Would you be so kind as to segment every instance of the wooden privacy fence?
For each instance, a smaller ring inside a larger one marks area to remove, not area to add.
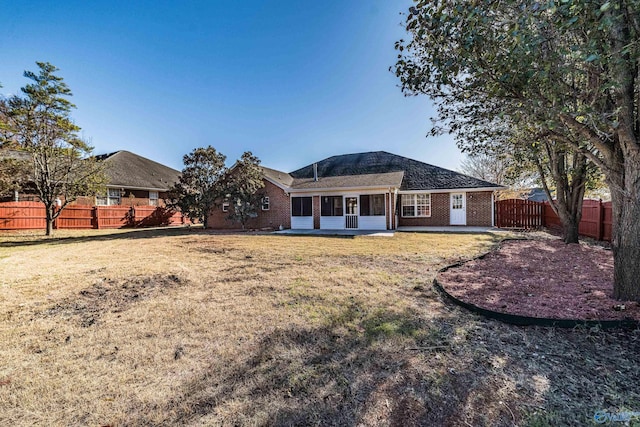
[[[144,206],[127,207],[119,206],[86,206],[72,205],[65,208],[54,222],[54,229],[101,229],[133,227],[169,226],[182,225],[188,223],[188,219],[184,218],[181,213],[164,207]],[[0,203],[0,230],[18,230],[41,229],[46,228],[46,217],[44,205],[39,202],[10,202],[8,203]]]
[[[519,228],[528,229],[540,227],[546,227],[558,230],[561,226],[559,218],[555,213],[548,202],[538,202],[516,199],[498,200],[495,205],[496,226],[503,228]],[[604,202],[597,200],[583,200],[582,216],[579,228],[580,235],[600,240],[611,241],[612,225],[612,213],[611,202]]]
[[[498,200],[495,205],[496,222],[496,226],[502,228],[521,228],[530,229],[544,226],[544,206],[542,203],[526,200],[516,199]]]

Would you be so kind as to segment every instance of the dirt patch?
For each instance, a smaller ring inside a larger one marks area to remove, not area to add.
[[[170,289],[184,284],[184,280],[174,274],[164,276],[158,275],[147,277],[133,277],[125,280],[107,279],[101,279],[89,287],[80,291],[76,296],[62,300],[42,313],[45,317],[56,316],[79,319],[80,326],[88,327],[96,323],[102,314],[109,312],[120,312],[124,311],[137,302],[165,292]]]
[[[558,239],[505,241],[498,249],[481,258],[450,269],[438,275],[439,283],[452,295],[464,301],[486,309],[510,314],[558,319],[603,320],[640,319],[640,304],[636,302],[626,302],[613,299],[613,257],[611,251],[599,246],[583,244],[565,244]]]

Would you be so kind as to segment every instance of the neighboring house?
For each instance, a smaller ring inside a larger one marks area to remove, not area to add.
[[[523,197],[527,200],[538,202],[545,202],[549,199],[548,198],[543,188],[536,188],[538,187],[530,189],[529,193]]]
[[[21,193],[19,190],[21,186],[32,187],[29,182],[24,182],[25,176],[11,176],[12,173],[3,168],[6,167],[5,161],[11,162],[16,161],[28,161],[30,158],[29,154],[23,151],[9,148],[5,148],[0,145],[0,172],[7,174],[1,178],[4,178],[7,182],[4,183],[9,187],[6,192],[0,195],[0,202],[16,201],[21,200],[35,200],[35,196],[31,195],[27,198],[21,198]]]
[[[164,199],[170,187],[179,180],[180,172],[159,163],[127,151],[117,151],[117,152],[95,156],[105,163],[105,172],[107,176],[106,193],[98,196],[90,195],[79,197],[75,203],[83,205],[119,205],[132,206],[149,205],[153,206],[164,205]],[[0,201],[38,201],[34,188],[27,181],[20,192],[14,191],[10,194],[0,195]],[[10,150],[5,153],[0,153],[0,158],[5,157],[28,160],[29,156],[25,151]]]
[[[347,229],[376,230],[395,229],[399,226],[443,226],[450,225],[493,226],[494,191],[504,187],[422,162],[385,152],[370,152],[334,156],[292,172],[287,173],[263,167],[264,179],[263,202],[256,217],[247,226],[255,228],[329,229],[334,230]],[[239,226],[227,220],[229,206],[227,204],[213,210],[208,218],[211,228],[235,228]]]
[[[95,156],[100,160],[104,162],[106,175],[108,179],[106,185],[107,189],[106,193],[95,197],[95,205],[123,205],[127,206],[146,205],[156,206],[164,204],[164,200],[170,187],[179,180],[180,172],[176,170],[128,151],[121,150],[112,153]]]

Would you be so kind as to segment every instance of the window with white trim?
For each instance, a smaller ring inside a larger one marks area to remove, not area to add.
[[[268,196],[264,196],[262,199],[261,204],[261,209],[264,211],[268,211],[270,208],[270,200]]]
[[[229,208],[230,205],[228,201],[226,201],[222,203],[222,211],[224,212],[228,212]]]
[[[108,191],[108,200],[107,204],[110,205],[120,205],[121,196],[121,192],[120,189],[115,189],[109,188]]]
[[[402,194],[401,198],[402,202],[402,217],[431,217],[431,209],[430,194],[424,193],[418,194]]]
[[[149,191],[149,205],[152,206],[158,206],[159,194],[157,191]]]

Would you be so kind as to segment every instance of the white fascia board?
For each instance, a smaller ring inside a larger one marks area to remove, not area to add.
[[[423,190],[403,190],[399,191],[399,194],[407,194],[440,193],[450,193],[457,192],[455,193],[468,192],[481,192],[492,191],[490,192],[501,190],[508,188],[509,187],[500,186],[502,187],[495,187],[473,188],[463,188],[445,189]]]

